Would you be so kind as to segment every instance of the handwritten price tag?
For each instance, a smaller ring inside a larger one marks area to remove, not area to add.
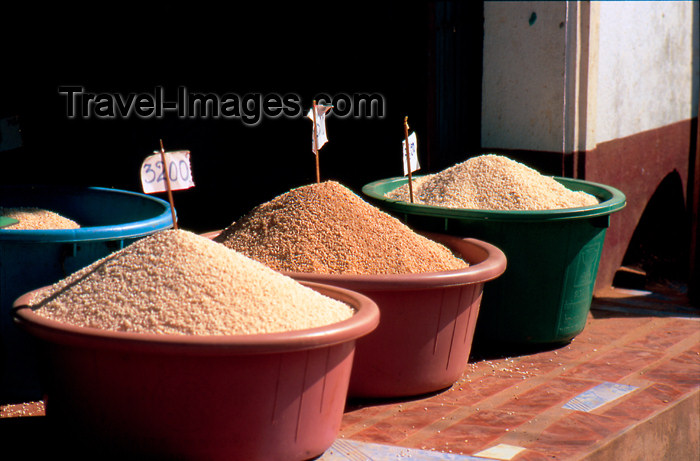
[[[163,192],[167,191],[167,187],[165,174],[169,175],[171,190],[180,190],[194,187],[194,183],[192,178],[189,151],[174,151],[172,152],[165,152],[165,156],[167,167],[164,167],[162,159],[161,153],[157,152],[145,159],[141,168],[141,180],[144,193],[148,193]]]
[[[420,167],[417,155],[417,139],[414,131],[412,134],[408,136],[409,146],[409,152],[410,158],[408,162],[406,156],[406,140],[402,141],[403,163],[404,172],[404,176],[409,174],[409,169],[408,163],[410,162],[410,172],[417,171]]]

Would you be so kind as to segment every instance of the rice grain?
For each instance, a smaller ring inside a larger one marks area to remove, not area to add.
[[[399,274],[433,272],[465,268],[467,263],[453,254],[448,248],[416,233],[402,222],[363,200],[349,189],[335,181],[326,181],[293,189],[255,208],[221,232],[214,240],[277,270],[311,273],[352,274]]]
[[[443,207],[489,210],[547,210],[588,206],[598,204],[597,198],[582,191],[571,191],[552,178],[541,174],[532,168],[503,156],[492,154],[487,154],[471,158],[437,173],[418,177],[413,181],[414,203]],[[385,194],[387,198],[405,201],[410,201],[408,185],[405,184]]]
[[[211,335],[253,334],[291,331],[322,326],[345,320],[354,314],[352,307],[323,295],[263,265],[206,238],[183,230],[170,229],[148,236],[78,271],[55,284],[32,301],[38,315],[65,323],[107,330],[164,334]]]
[[[11,230],[47,230],[70,229],[76,229],[80,227],[78,223],[55,212],[35,207],[0,208],[0,216],[3,216],[19,220],[19,223],[7,226],[2,229]]]

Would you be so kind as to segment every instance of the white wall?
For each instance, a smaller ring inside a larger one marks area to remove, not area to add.
[[[593,149],[596,144],[656,128],[697,116],[698,99],[698,33],[692,30],[699,27],[698,1],[604,1],[596,2],[556,1],[510,2],[486,1],[484,8],[484,62],[482,98],[482,146],[486,148],[516,149],[561,152]]]
[[[561,26],[565,20],[566,2],[518,1],[510,2],[486,1],[484,7],[484,46],[482,96],[482,146],[510,149],[531,149],[561,152],[562,144],[565,53],[565,29]]]
[[[598,1],[599,15],[597,105],[595,127],[595,139],[597,143],[619,138],[660,127],[697,116],[698,60],[697,33],[693,33],[693,27],[700,27],[697,16],[697,2],[683,1]],[[693,34],[695,37],[695,59],[693,59]]]

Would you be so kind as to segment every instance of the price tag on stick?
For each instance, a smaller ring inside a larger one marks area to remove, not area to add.
[[[408,117],[406,116],[404,120],[404,135],[405,139],[402,143],[403,151],[404,175],[408,175],[409,196],[411,204],[414,202],[413,193],[412,176],[412,172],[420,168],[417,157],[417,142],[415,132],[409,136],[408,133],[409,126],[407,121]]]
[[[163,192],[167,191],[170,204],[174,229],[178,229],[174,203],[172,195],[172,190],[178,190],[185,189],[195,186],[192,177],[190,164],[189,151],[177,151],[165,153],[162,140],[160,142],[160,152],[154,151],[154,154],[146,158],[142,164],[141,173],[142,186],[145,193]]]
[[[420,169],[417,154],[417,140],[415,132],[414,132],[409,135],[407,139],[408,143],[408,149],[406,146],[406,140],[402,141],[403,158],[403,162],[404,176],[408,175],[408,174]],[[406,152],[408,152],[408,162],[407,157]],[[409,169],[409,162],[410,164],[410,172]]]
[[[325,119],[327,112],[334,106],[329,106],[316,104],[314,99],[312,110],[311,108],[307,114],[307,118],[313,121],[314,124],[313,129],[314,131],[312,147],[313,152],[317,155],[319,149],[321,149],[328,141]]]
[[[190,188],[194,186],[191,170],[190,155],[190,151],[174,151],[170,152],[165,152],[165,163],[168,163],[166,168],[160,152],[156,152],[144,160],[141,169],[141,180],[144,193],[150,193],[165,192],[168,190],[167,179],[170,183],[170,190],[181,190]]]
[[[332,106],[318,105],[316,104],[316,100],[313,100],[313,105],[307,116],[313,123],[312,145],[312,149],[316,157],[316,175],[317,183],[320,182],[319,155],[318,151],[328,140],[326,132],[325,117],[326,112],[332,108]]]

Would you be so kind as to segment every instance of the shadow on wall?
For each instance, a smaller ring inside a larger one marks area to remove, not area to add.
[[[682,180],[678,172],[674,170],[663,179],[649,201],[635,229],[622,261],[622,266],[636,270],[637,278],[636,286],[629,286],[630,282],[622,276],[629,272],[619,272],[613,282],[613,286],[648,289],[654,291],[671,289],[685,291],[688,282],[689,270],[690,223],[685,203]]]

